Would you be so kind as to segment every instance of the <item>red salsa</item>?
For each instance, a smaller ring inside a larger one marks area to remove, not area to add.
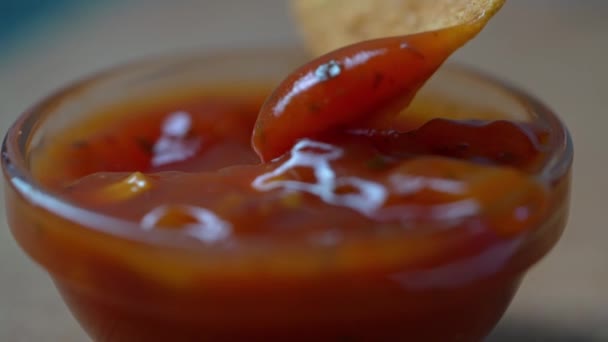
[[[543,145],[548,133],[534,124],[503,121],[460,121],[428,117],[425,122],[416,122],[397,114],[449,55],[454,33],[449,29],[405,37],[379,39],[350,46],[321,57],[295,71],[261,104],[262,97],[210,97],[184,103],[169,104],[169,108],[152,113],[134,113],[97,124],[90,135],[76,139],[66,133],[63,144],[54,145],[47,161],[63,169],[45,176],[67,196],[98,212],[140,223],[149,229],[175,227],[209,242],[234,239],[247,235],[280,235],[300,239],[332,232],[343,235],[373,232],[380,225],[397,226],[407,230],[443,230],[447,226],[475,226],[488,234],[511,235],[533,227],[546,206],[545,189],[533,176],[543,164]],[[76,133],[86,129],[73,127]]]
[[[185,339],[206,335],[216,339],[260,337],[272,339],[313,340],[321,336],[330,341],[413,336],[438,341],[465,328],[470,336],[483,336],[500,315],[517,286],[508,281],[501,283],[507,269],[506,259],[517,250],[519,236],[537,225],[546,203],[544,188],[531,177],[544,161],[543,145],[548,132],[532,124],[503,121],[477,121],[430,118],[425,122],[412,122],[405,116],[396,120],[394,129],[350,129],[300,140],[284,155],[268,163],[259,163],[249,141],[262,98],[219,96],[171,103],[159,111],[135,112],[109,120],[83,140],[77,126],[46,149],[34,166],[41,181],[85,208],[139,223],[144,230],[165,229],[206,245],[239,246],[260,237],[308,242],[324,251],[302,258],[276,255],[262,266],[277,269],[269,273],[245,262],[218,268],[206,266],[182,280],[181,271],[152,260],[138,267],[121,259],[96,260],[93,274],[74,276],[79,285],[120,293],[127,312],[134,307],[146,314],[150,309],[143,302],[163,307],[164,322],[151,329],[149,320],[122,312],[123,307],[110,305],[102,294],[97,303],[74,297],[71,306],[93,336],[123,336],[162,341],[175,336]],[[350,238],[379,239],[375,244],[349,244]],[[462,305],[471,305],[470,316],[461,317]],[[63,246],[69,252],[78,250],[72,241]],[[242,336],[233,332],[233,323],[241,327]],[[63,291],[70,304],[72,289]],[[432,330],[436,324],[443,324],[443,330]],[[78,252],[94,256],[94,252],[86,250]]]
[[[252,91],[230,90],[170,98],[154,106],[126,105],[118,112],[103,112],[60,133],[32,156],[33,175],[47,188],[89,210],[133,224],[114,229],[135,229],[152,234],[160,231],[182,238],[185,244],[199,246],[202,254],[146,246],[55,227],[49,218],[47,234],[19,233],[22,242],[57,275],[66,300],[92,336],[100,340],[304,340],[353,341],[358,340],[468,341],[482,338],[498,320],[517,287],[524,265],[544,252],[521,252],[522,241],[546,219],[551,202],[549,189],[536,178],[546,162],[551,131],[535,122],[450,119],[449,113],[398,114],[412,99],[417,91],[459,44],[454,44],[457,28],[402,38],[388,38],[359,44],[328,54],[296,70],[272,93],[263,85]],[[208,248],[224,251],[204,257]]]

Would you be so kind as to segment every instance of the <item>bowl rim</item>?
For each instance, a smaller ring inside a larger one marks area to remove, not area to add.
[[[119,238],[161,247],[201,250],[201,241],[191,244],[167,230],[159,229],[153,231],[143,230],[137,222],[127,220],[96,212],[81,206],[77,202],[57,196],[54,192],[36,181],[27,166],[27,148],[36,129],[44,118],[45,108],[53,107],[69,96],[99,82],[118,76],[132,68],[142,68],[148,65],[165,65],[172,62],[186,68],[190,63],[202,63],[207,60],[213,60],[233,55],[245,56],[252,53],[262,53],[266,55],[279,54],[283,56],[290,54],[301,59],[303,54],[300,48],[271,46],[262,48],[236,48],[211,51],[199,50],[141,58],[96,72],[72,82],[48,95],[20,115],[7,131],[2,144],[2,166],[5,182],[27,202],[65,220],[73,222],[84,228]],[[573,143],[570,133],[562,121],[548,106],[526,91],[504,80],[480,70],[476,67],[462,63],[447,62],[441,69],[453,73],[458,73],[468,78],[496,88],[514,98],[530,112],[542,119],[548,126],[552,133],[552,140],[549,144],[551,156],[543,169],[537,174],[537,178],[545,184],[553,184],[567,175],[573,162]],[[268,242],[263,238],[253,238],[254,241],[244,240],[253,244]],[[215,244],[206,247],[219,247]]]

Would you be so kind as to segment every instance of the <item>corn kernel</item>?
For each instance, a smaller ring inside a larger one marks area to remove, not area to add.
[[[118,201],[127,200],[149,190],[152,186],[150,178],[140,172],[135,172],[118,182],[105,187],[100,190],[97,197],[98,197],[106,201]]]

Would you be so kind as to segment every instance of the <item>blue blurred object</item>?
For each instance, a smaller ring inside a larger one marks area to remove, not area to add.
[[[0,58],[7,53],[9,49],[28,39],[40,30],[45,24],[62,17],[76,8],[88,3],[93,3],[97,1],[61,0],[0,0]]]

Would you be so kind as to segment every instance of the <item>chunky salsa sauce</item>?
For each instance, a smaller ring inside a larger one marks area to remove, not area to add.
[[[546,217],[547,189],[534,176],[543,167],[549,131],[533,122],[449,119],[449,113],[395,115],[393,109],[407,105],[419,87],[438,68],[449,52],[438,49],[447,32],[368,42],[335,52],[301,68],[265,101],[268,91],[262,84],[258,91],[201,93],[150,108],[124,106],[122,113],[107,113],[66,131],[37,153],[31,164],[35,174],[43,184],[87,209],[136,223],[141,232],[165,231],[206,248],[219,246],[229,252],[258,243],[264,256],[264,243],[311,246],[309,252],[280,254],[254,260],[189,258],[190,265],[213,264],[217,267],[193,267],[185,271],[176,264],[129,258],[127,249],[120,257],[90,256],[105,247],[97,243],[94,250],[79,250],[75,240],[64,239],[62,251],[78,250],[90,267],[68,276],[72,284],[63,289],[65,297],[92,335],[102,340],[210,340],[271,338],[289,340],[467,340],[481,338],[501,315],[516,288],[524,258],[535,258],[531,252],[516,258],[523,239]]]
[[[68,134],[48,151],[40,170],[49,170],[52,162],[53,173],[41,173],[40,177],[63,194],[84,206],[109,215],[141,223],[150,229],[184,228],[184,233],[195,234],[187,226],[207,219],[224,223],[225,231],[205,238],[205,223],[201,227],[201,242],[217,242],[249,235],[282,235],[295,238],[310,238],[330,232],[341,234],[373,233],[381,225],[393,225],[414,231],[422,221],[426,230],[465,224],[472,220],[490,232],[512,235],[530,227],[544,202],[544,189],[529,176],[542,165],[542,147],[546,132],[530,123],[432,118],[425,122],[410,122],[407,117],[399,118],[393,129],[354,128],[299,140],[287,153],[268,163],[260,163],[250,144],[249,138],[261,104],[260,97],[227,97],[196,99],[188,104],[170,104],[173,110],[141,113],[105,123],[86,139],[73,138]]]

